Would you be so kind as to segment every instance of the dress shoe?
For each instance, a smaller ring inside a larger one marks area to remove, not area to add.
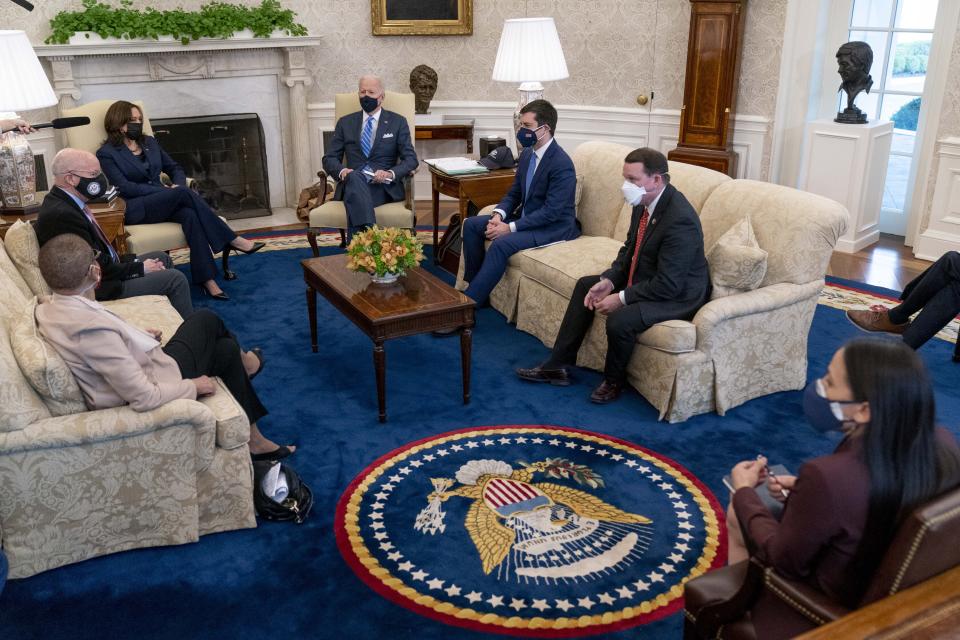
[[[260,347],[256,347],[249,350],[259,359],[259,366],[253,373],[249,375],[249,379],[252,380],[263,370],[265,359],[262,349]]]
[[[216,294],[212,293],[204,286],[200,285],[201,294],[205,297],[209,297],[215,300],[224,301],[230,300],[229,296],[226,292],[222,291]]]
[[[862,330],[870,332],[881,332],[897,334],[903,334],[910,323],[896,324],[890,320],[888,310],[879,306],[875,306],[868,310],[848,310],[846,313],[847,318],[856,326]]]
[[[546,382],[556,386],[569,386],[571,383],[569,372],[565,367],[553,368],[545,368],[541,366],[530,368],[517,368],[516,373],[518,377],[524,380],[534,382]]]
[[[244,250],[234,247],[235,250],[245,254],[252,254],[260,250],[265,247],[265,243],[261,242],[255,242],[252,247],[248,250]]]
[[[593,403],[600,404],[607,404],[617,399],[621,395],[623,387],[623,383],[614,382],[605,379],[591,394],[590,399]]]

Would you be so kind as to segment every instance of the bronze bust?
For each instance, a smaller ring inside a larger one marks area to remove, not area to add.
[[[869,72],[873,62],[873,54],[870,45],[861,41],[852,41],[841,45],[836,54],[838,65],[838,72],[842,80],[840,87],[847,95],[847,107],[842,112],[838,112],[835,122],[853,124],[862,124],[867,122],[867,115],[853,104],[859,92],[864,91],[868,94],[873,82]]]
[[[415,112],[418,114],[427,114],[430,103],[436,92],[438,84],[438,75],[436,71],[429,66],[421,64],[415,67],[410,73],[409,86],[412,92],[415,96]]]

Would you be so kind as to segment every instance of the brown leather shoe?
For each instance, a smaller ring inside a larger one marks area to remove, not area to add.
[[[516,373],[521,379],[533,382],[547,382],[555,386],[569,386],[571,382],[568,370],[564,367],[553,369],[548,369],[538,366],[531,368],[517,368]]]
[[[878,306],[867,310],[848,310],[846,313],[847,318],[856,326],[862,330],[870,332],[881,332],[897,334],[903,334],[910,323],[896,324],[890,321],[888,310]]]
[[[623,387],[623,383],[613,382],[605,379],[591,394],[590,399],[593,403],[602,404],[607,404],[617,399],[621,395]]]

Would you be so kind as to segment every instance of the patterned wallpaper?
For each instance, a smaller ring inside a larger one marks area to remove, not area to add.
[[[634,106],[637,94],[655,92],[654,108],[678,109],[681,105],[690,5],[686,0],[474,0],[474,32],[472,36],[419,37],[373,36],[370,28],[370,0],[282,0],[285,5],[294,9],[311,32],[326,36],[323,44],[313,50],[317,81],[310,96],[310,101],[327,101],[333,92],[352,89],[358,76],[368,71],[383,76],[389,88],[406,88],[410,69],[423,62],[436,68],[441,78],[437,100],[471,100],[514,101],[517,92],[511,83],[494,82],[490,78],[504,18],[546,15],[555,16],[571,78],[549,84],[546,94],[556,103],[624,107]],[[773,118],[779,71],[779,45],[782,40],[787,0],[749,0],[748,7],[738,113]],[[0,4],[0,26],[25,30],[34,43],[40,43],[49,33],[48,21],[59,9],[79,7],[79,0],[47,0],[30,14],[10,3]],[[196,8],[206,0],[154,0],[150,6]],[[136,6],[144,5],[143,0],[133,0]],[[256,0],[238,0],[251,5]]]

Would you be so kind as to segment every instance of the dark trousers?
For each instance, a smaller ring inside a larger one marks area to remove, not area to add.
[[[362,225],[372,225],[376,223],[374,208],[388,202],[392,201],[383,184],[367,182],[363,173],[359,170],[354,170],[346,176],[343,182],[343,200],[346,211],[349,227],[356,227]]]
[[[604,371],[604,376],[608,381],[622,383],[626,381],[626,369],[636,344],[636,336],[649,328],[650,324],[644,321],[639,304],[627,305],[608,315],[606,324],[607,350]],[[557,368],[562,366],[575,364],[578,351],[592,323],[595,313],[584,305],[584,299],[590,288],[600,280],[600,276],[586,276],[579,279],[567,308],[550,357],[543,368]]]
[[[533,232],[527,231],[513,232],[495,239],[488,248],[485,248],[485,228],[492,216],[486,215],[478,215],[464,220],[462,234],[464,265],[464,280],[470,284],[464,293],[481,306],[487,303],[490,294],[504,274],[510,256],[522,250],[536,246]]]
[[[205,375],[219,377],[243,409],[252,425],[267,414],[252,385],[241,358],[241,349],[236,339],[227,329],[221,318],[210,309],[200,309],[185,319],[169,342],[163,347],[163,351],[177,362],[182,376],[187,380]]]
[[[146,273],[141,277],[122,280],[118,298],[126,298],[144,295],[162,295],[167,296],[171,304],[184,319],[193,313],[193,307],[190,292],[190,286],[184,274],[174,267],[172,260],[166,252],[152,252],[139,255],[138,260],[143,261],[151,259],[158,259],[165,265],[163,270]]]
[[[901,304],[889,311],[890,320],[898,324],[907,322],[912,314],[921,311],[903,334],[903,341],[916,350],[938,332],[960,312],[960,253],[952,251],[945,254],[931,266]]]
[[[190,259],[192,280],[196,283],[202,283],[215,278],[217,271],[213,256],[228,246],[237,236],[226,223],[221,220],[198,194],[185,187],[167,189],[138,198],[143,205],[143,215],[134,220],[128,213],[125,219],[126,224],[149,224],[165,222],[175,222],[180,224],[190,249]]]

